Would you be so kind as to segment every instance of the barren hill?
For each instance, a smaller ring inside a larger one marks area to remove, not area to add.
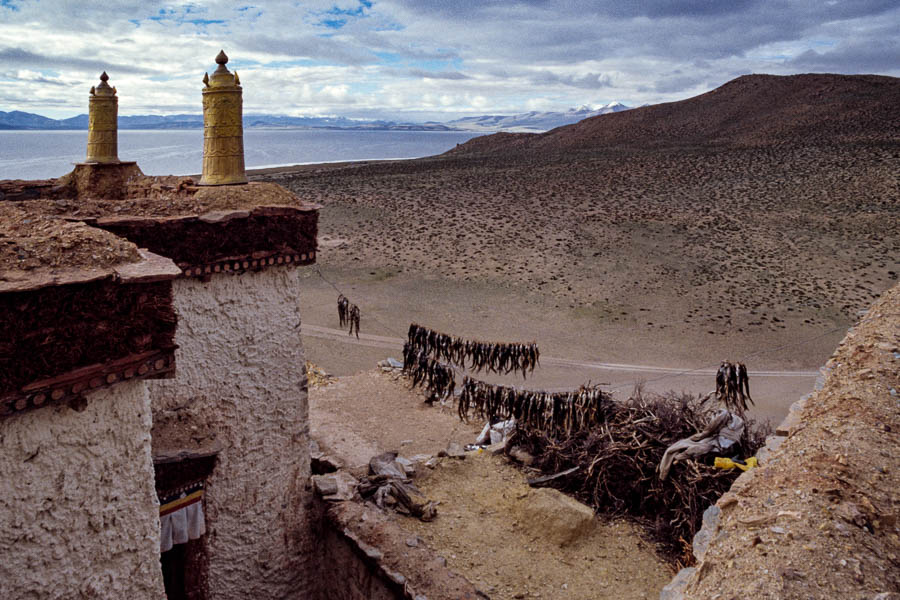
[[[732,146],[805,145],[863,142],[897,142],[900,138],[900,79],[886,76],[866,75],[805,74],[786,76],[760,75],[742,76],[706,93],[683,101],[654,105],[623,112],[597,116],[541,134],[499,134],[476,138],[447,154],[500,154],[510,152],[551,152],[561,150],[591,150],[617,146],[646,147],[722,145]]]

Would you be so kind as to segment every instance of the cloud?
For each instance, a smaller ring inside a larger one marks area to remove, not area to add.
[[[39,54],[20,48],[1,48],[0,53],[0,61],[9,66],[32,67],[59,70],[67,67],[85,71],[114,71],[122,73],[138,73],[145,74],[154,73],[152,69],[137,66],[116,64],[99,59],[80,58],[67,56]]]
[[[900,41],[893,39],[874,39],[865,43],[849,44],[844,44],[833,50],[822,52],[810,49],[784,63],[789,67],[800,70],[841,73],[880,73],[895,70],[900,66]]]
[[[223,47],[242,76],[246,105],[256,112],[333,114],[351,110],[355,115],[452,117],[481,111],[505,115],[530,109],[555,110],[616,100],[631,105],[678,100],[721,84],[739,74],[751,72],[785,74],[808,70],[900,75],[900,9],[895,0],[826,0],[811,10],[809,0],[496,0],[261,0],[240,4],[225,0],[184,1],[126,0],[104,3],[61,0],[0,0],[0,64],[5,78],[0,110],[15,110],[18,99],[59,116],[67,102],[70,114],[84,111],[85,93],[100,71],[107,70],[119,89],[121,114],[174,111],[199,106],[199,82],[204,72],[215,68],[213,57]],[[65,86],[85,86],[69,93]]]
[[[65,81],[59,78],[49,77],[45,76],[41,73],[28,70],[19,70],[17,71],[0,72],[0,79],[4,79],[8,81],[13,81],[52,85],[61,86],[69,86],[74,83]]]
[[[531,76],[530,79],[533,83],[540,85],[562,85],[584,89],[597,89],[610,87],[613,84],[610,75],[601,73],[588,73],[579,76],[573,75],[562,75],[549,71],[542,71]]]
[[[408,76],[417,78],[428,79],[435,79],[452,80],[456,81],[470,79],[471,77],[463,73],[456,71],[427,71],[423,69],[409,69],[407,72]]]

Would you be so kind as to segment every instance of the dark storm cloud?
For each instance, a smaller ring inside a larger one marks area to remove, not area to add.
[[[440,20],[434,26],[459,35],[461,54],[468,59],[474,52],[499,58],[527,60],[543,64],[635,56],[687,61],[740,57],[767,44],[800,40],[828,24],[883,15],[889,11],[897,12],[897,0],[857,0],[811,3],[807,0],[674,0],[577,2],[569,0],[527,0],[516,2],[473,2],[465,0],[425,0],[399,4],[419,18]],[[854,35],[848,28],[841,36]]]
[[[82,70],[100,72],[105,70],[111,73],[122,73],[141,74],[154,73],[149,69],[135,66],[112,63],[98,59],[88,59],[65,56],[39,54],[20,48],[5,48],[0,50],[0,62],[7,66],[58,70],[65,67]]]
[[[26,76],[24,77],[19,75],[15,72],[0,72],[0,78],[15,81],[53,85],[60,86],[70,86],[75,84],[52,79],[40,75]]]
[[[706,81],[706,76],[688,75],[676,75],[659,79],[654,83],[653,90],[659,93],[665,94],[685,91],[689,90]]]
[[[457,71],[428,71],[420,69],[411,69],[406,72],[410,76],[418,78],[451,80],[461,80],[472,79],[467,75]]]
[[[797,70],[804,70],[820,72],[849,73],[877,73],[894,70],[900,67],[900,42],[896,39],[876,39],[862,43],[842,45],[836,49],[823,52],[808,50],[785,64]]]

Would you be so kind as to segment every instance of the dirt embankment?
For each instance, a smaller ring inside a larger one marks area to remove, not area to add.
[[[722,513],[713,540],[687,586],[684,598],[845,598],[849,599],[894,598],[900,591],[900,469],[896,460],[900,431],[900,286],[895,286],[870,308],[857,326],[851,330],[827,364],[828,374],[823,388],[807,400],[786,440],[764,465],[741,476],[717,504]]]

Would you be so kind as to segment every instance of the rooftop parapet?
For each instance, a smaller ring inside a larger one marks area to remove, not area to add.
[[[205,87],[203,91],[204,140],[201,185],[217,185],[244,184],[248,181],[245,173],[242,126],[242,90],[237,72],[231,73],[226,66],[228,59],[224,51],[220,51],[215,60],[218,66],[211,77],[205,73],[203,80]]]

